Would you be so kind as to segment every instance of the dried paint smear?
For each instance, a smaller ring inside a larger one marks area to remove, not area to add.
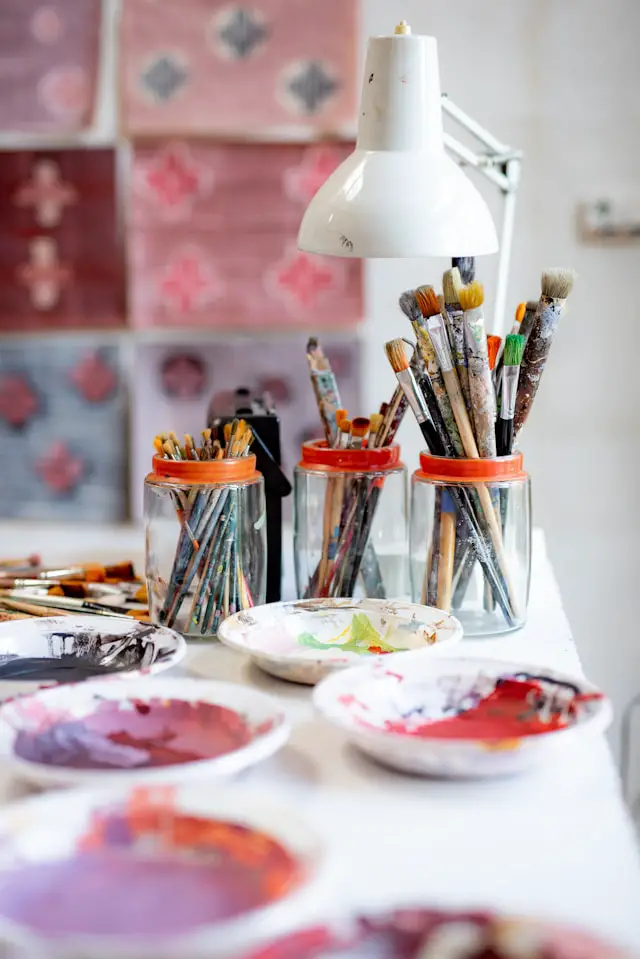
[[[93,712],[82,717],[45,713],[37,729],[20,730],[15,738],[14,753],[22,759],[52,766],[80,769],[125,769],[161,767],[216,758],[246,745],[251,741],[254,731],[239,713],[225,707],[199,702],[152,699],[148,701],[100,701]]]

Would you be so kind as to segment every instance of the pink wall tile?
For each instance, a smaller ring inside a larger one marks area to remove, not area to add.
[[[68,133],[87,127],[91,122],[96,94],[101,10],[100,0],[2,0],[0,16],[0,124],[3,130],[33,132]]]
[[[0,152],[0,330],[14,331],[121,326],[124,321],[124,290],[123,265],[117,238],[115,184],[115,153],[109,149]]]
[[[132,134],[264,136],[305,129],[321,134],[336,134],[353,119],[356,111],[356,0],[254,0],[247,5],[226,0],[189,0],[188,4],[169,0],[126,0],[122,20],[122,110],[125,128]]]
[[[324,180],[351,150],[351,145],[331,144],[312,146],[282,145],[227,145],[176,141],[159,144],[138,145],[135,150],[130,218],[130,303],[133,326],[168,326],[282,329],[331,327],[340,328],[357,323],[363,315],[362,270],[359,260],[311,256],[297,251],[296,236],[305,207]]]

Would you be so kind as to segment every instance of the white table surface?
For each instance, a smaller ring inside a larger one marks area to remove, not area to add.
[[[558,758],[552,765],[518,778],[480,782],[435,781],[410,777],[381,768],[354,750],[339,731],[314,714],[309,689],[273,679],[250,665],[242,655],[218,645],[192,647],[186,667],[192,674],[250,684],[281,698],[294,726],[290,743],[271,759],[240,777],[245,785],[276,796],[310,819],[327,842],[328,858],[322,893],[314,907],[319,913],[354,906],[367,908],[419,903],[500,908],[507,911],[565,921],[596,932],[640,952],[640,865],[634,832],[621,797],[617,772],[603,736]],[[481,655],[581,672],[580,661],[540,532],[534,537],[534,568],[529,623],[522,631],[502,639],[463,642],[457,649],[459,655]],[[27,538],[24,524],[1,524],[0,555],[22,555],[26,551],[41,551],[47,563],[87,560],[141,559],[142,542],[139,529],[92,529],[34,526]],[[0,800],[15,798],[25,792],[22,786],[0,776]]]

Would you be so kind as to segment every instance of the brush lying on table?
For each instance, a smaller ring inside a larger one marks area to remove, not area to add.
[[[328,478],[325,496],[321,558],[304,591],[304,597],[350,597],[354,595],[358,578],[362,578],[365,594],[373,598],[387,598],[380,566],[371,541],[371,534],[380,496],[385,478],[361,476],[347,477],[342,475]],[[382,403],[378,412],[366,417],[349,418],[347,409],[339,408],[339,389],[334,375],[317,339],[312,338],[307,348],[312,383],[328,446],[337,449],[376,449],[391,445],[394,441],[408,405],[405,394],[400,387],[395,390],[389,402]],[[412,362],[416,371],[421,368],[420,358],[416,350]]]
[[[44,567],[38,556],[24,560],[0,560],[0,619],[7,620],[38,616],[48,616],[84,612],[98,615],[139,619],[144,622],[148,617],[148,602],[146,586],[136,574],[133,563],[127,561],[112,565],[88,564],[63,567]]]
[[[189,491],[174,489],[172,495],[181,530],[174,560],[159,618],[163,624],[174,627],[179,617],[184,620],[182,631],[214,635],[222,618],[254,604],[243,570],[237,544],[240,505],[238,488],[196,487]],[[175,432],[156,436],[154,443],[157,453],[167,459],[193,461],[236,459],[248,456],[254,435],[244,420],[235,419],[230,423],[226,423],[218,436],[217,430],[207,429],[202,432],[203,444],[197,448],[191,436],[187,435],[183,446],[179,444]]]
[[[474,278],[475,264],[471,258],[461,258],[443,276],[444,295],[440,299],[429,285],[402,294],[399,302],[417,337],[416,351],[421,355],[424,368],[421,377],[411,373],[402,339],[386,343],[387,356],[419,425],[430,454],[449,457],[486,458],[508,455],[513,451],[513,444],[528,415],[548,356],[552,338],[576,276],[570,269],[549,269],[542,274],[542,293],[538,305],[522,304],[517,310],[514,331],[506,337],[502,355],[500,338],[486,334],[484,318],[484,290]],[[423,601],[438,602],[446,608],[460,606],[475,560],[480,563],[487,583],[486,608],[496,602],[510,626],[518,620],[522,611],[516,609],[503,540],[507,497],[493,493],[481,482],[470,488],[450,486],[447,495],[436,496],[436,510],[423,591]],[[465,270],[466,285],[462,284],[459,270]],[[501,391],[496,397],[496,379]]]

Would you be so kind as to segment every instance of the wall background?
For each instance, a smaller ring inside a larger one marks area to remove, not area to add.
[[[370,34],[389,33],[400,18],[408,19],[415,31],[438,37],[443,91],[495,135],[526,153],[518,204],[508,303],[512,310],[520,300],[538,297],[541,268],[553,265],[574,266],[580,274],[567,315],[558,332],[544,384],[521,442],[534,483],[535,520],[544,529],[586,672],[612,694],[618,715],[610,737],[617,753],[622,706],[640,689],[640,645],[636,633],[640,590],[636,586],[640,516],[637,506],[640,421],[640,380],[634,336],[640,319],[635,280],[640,261],[640,246],[588,247],[578,243],[575,220],[578,203],[603,196],[631,205],[638,201],[640,140],[640,60],[637,55],[640,20],[639,0],[456,0],[362,0],[361,50]],[[367,320],[363,328],[365,401],[373,409],[395,384],[382,350],[382,341],[405,330],[396,299],[404,289],[426,282],[437,284],[445,263],[437,261],[373,261],[367,265]],[[104,82],[96,128],[80,140],[93,143],[109,142],[116,127],[113,81]],[[408,464],[416,461],[420,437],[414,423],[406,423],[401,435]],[[485,281],[490,304],[496,257],[478,260],[478,277]],[[113,44],[106,42],[101,71],[106,81],[115,69]],[[501,205],[492,187],[477,179],[499,222]],[[113,25],[119,0],[107,0],[104,20]],[[0,146],[23,145],[25,141],[3,135]],[[640,769],[635,770],[636,789],[640,789]],[[634,740],[640,745],[640,719]]]

